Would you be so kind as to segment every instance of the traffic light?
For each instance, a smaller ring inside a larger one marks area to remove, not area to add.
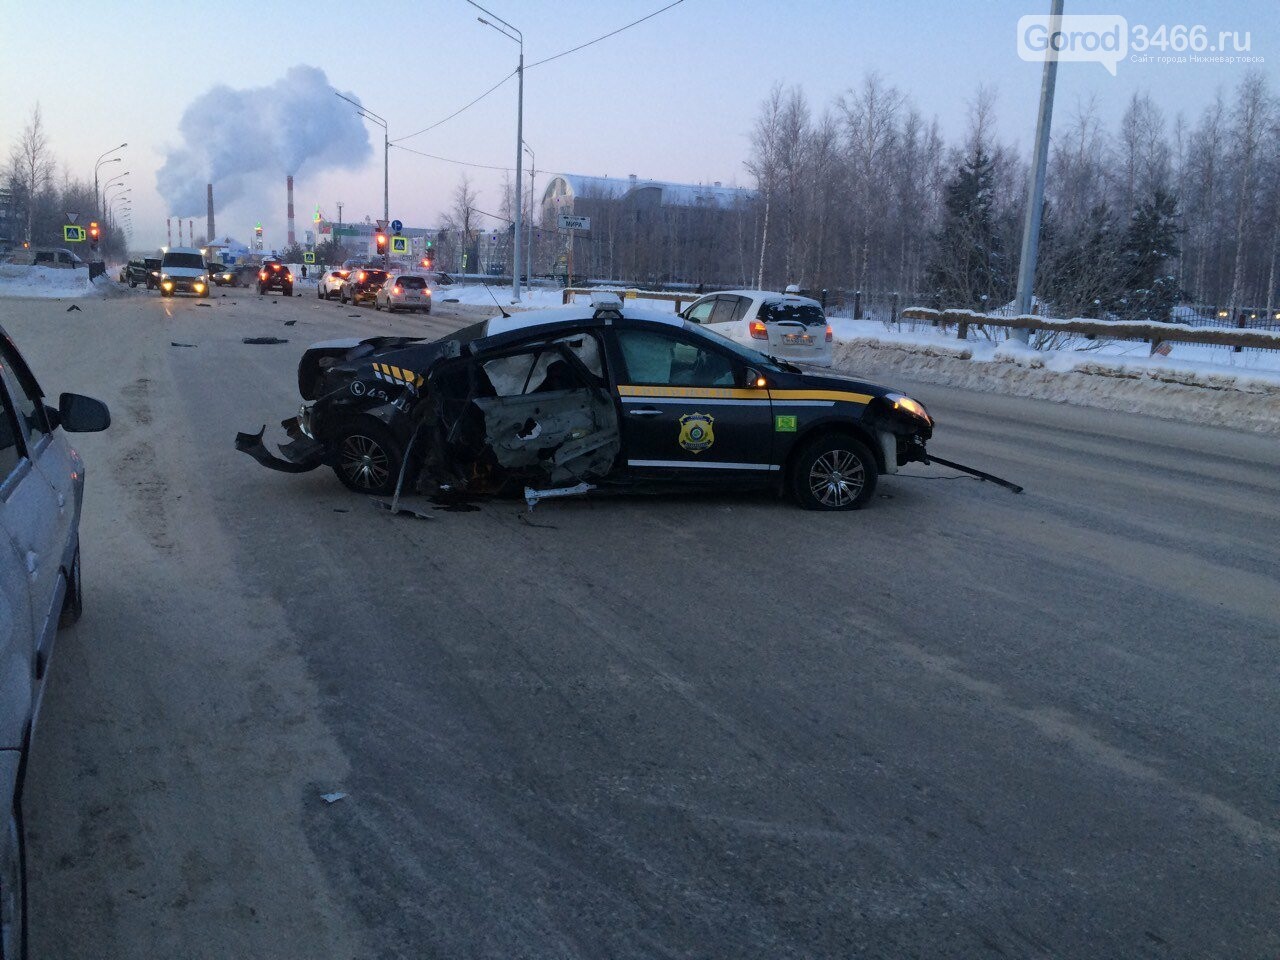
[[[100,237],[100,230],[99,225],[96,221],[92,221],[89,225],[88,233],[92,249],[96,251]]]
[[[385,233],[378,232],[375,237],[377,255],[383,256],[387,254],[388,246],[388,237]]]

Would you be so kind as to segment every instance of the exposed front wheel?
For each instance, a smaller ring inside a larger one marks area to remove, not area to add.
[[[8,822],[0,839],[0,954],[4,960],[25,960],[27,953],[27,903],[24,829],[20,809],[16,802],[9,812]]]
[[[864,505],[873,495],[878,478],[878,466],[874,456],[863,443],[847,435],[836,434],[818,438],[803,448],[793,463],[790,477],[792,492],[800,506],[806,509],[835,511],[857,509]]]
[[[369,417],[362,417],[344,424],[339,430],[333,444],[336,456],[333,468],[340,481],[351,490],[361,493],[376,495],[389,495],[395,492],[403,461],[403,452],[400,444],[390,430],[381,422]]]

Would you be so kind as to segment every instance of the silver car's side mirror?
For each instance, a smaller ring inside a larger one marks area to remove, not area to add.
[[[89,397],[71,393],[62,393],[59,399],[58,419],[61,426],[68,432],[97,432],[105,430],[110,426],[111,420],[108,407],[100,401]]]

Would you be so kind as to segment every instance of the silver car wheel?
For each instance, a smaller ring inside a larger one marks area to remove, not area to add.
[[[865,471],[859,458],[852,451],[836,449],[824,453],[814,463],[809,472],[809,484],[812,494],[824,507],[844,507],[854,502],[865,486]]]
[[[380,487],[388,480],[390,459],[384,448],[375,439],[359,434],[352,434],[344,439],[340,448],[340,468],[344,474],[354,485],[369,489]]]

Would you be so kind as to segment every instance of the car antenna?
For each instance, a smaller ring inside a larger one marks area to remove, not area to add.
[[[493,292],[492,287],[486,284],[484,286],[487,292],[489,292],[492,299],[493,299],[503,318],[510,318],[510,314],[501,306]]]

